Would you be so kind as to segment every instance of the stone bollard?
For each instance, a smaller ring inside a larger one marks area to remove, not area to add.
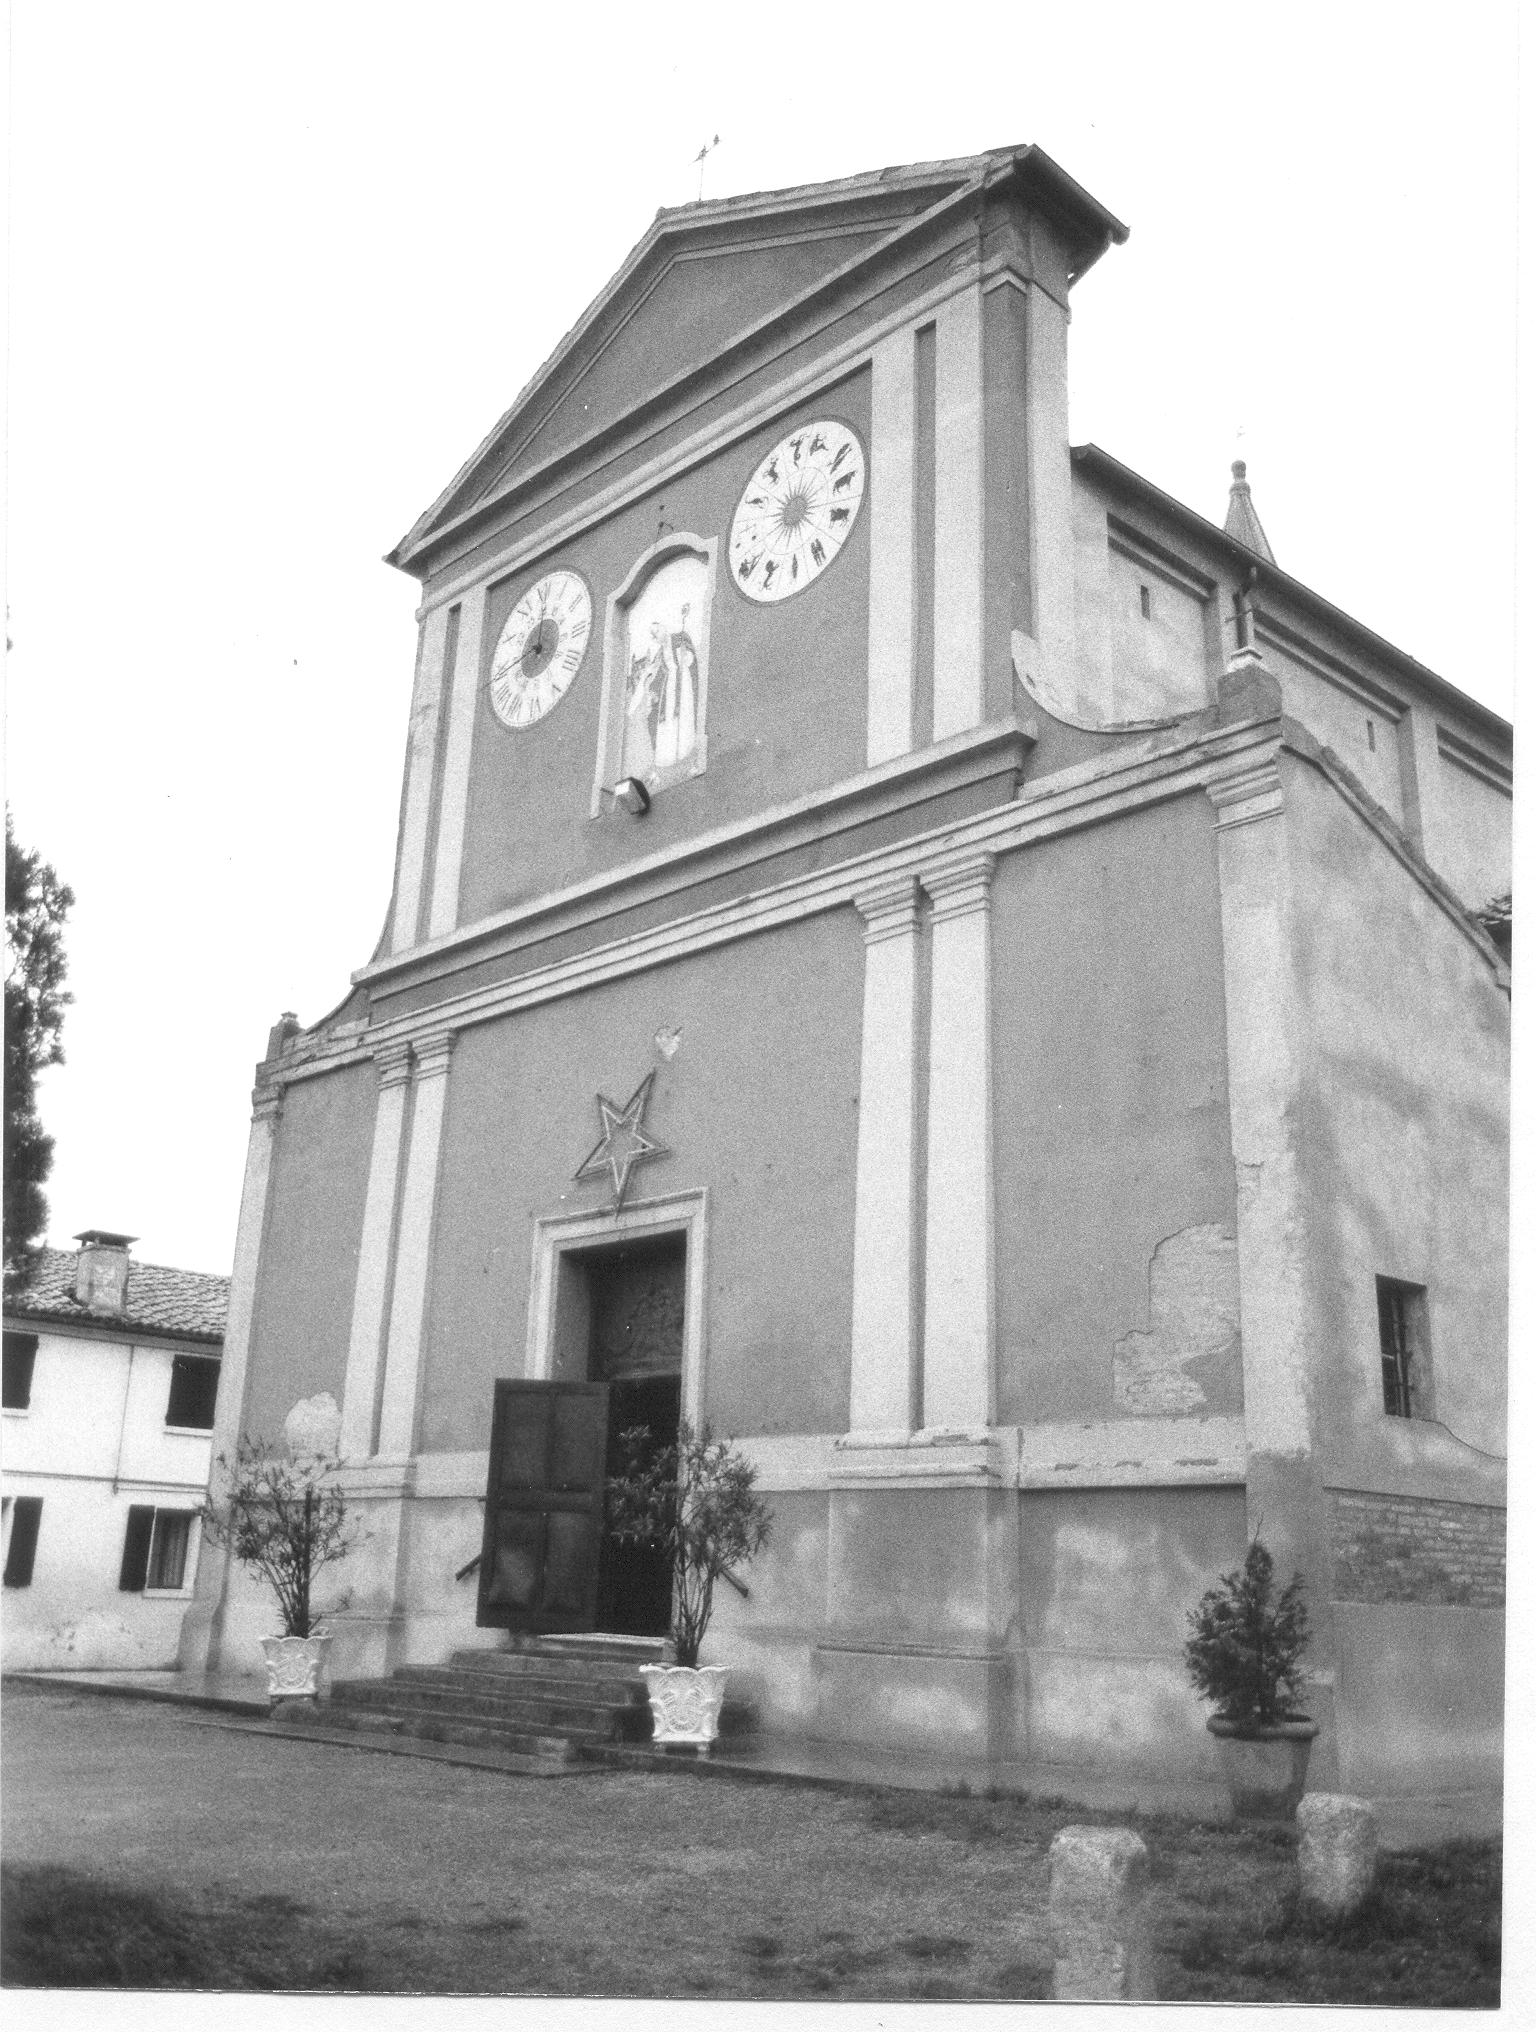
[[[1054,1956],[1054,1997],[1058,2000],[1150,2000],[1155,1996],[1152,1949],[1147,1916],[1148,1857],[1144,1842],[1129,1829],[1071,1826],[1058,1833],[1050,1848],[1049,1914]]]
[[[1342,1918],[1356,1910],[1375,1882],[1377,1855],[1377,1828],[1374,1814],[1367,1801],[1353,1796],[1312,1792],[1301,1799],[1296,1814],[1299,1829],[1298,1860],[1302,1897],[1331,1917]]]

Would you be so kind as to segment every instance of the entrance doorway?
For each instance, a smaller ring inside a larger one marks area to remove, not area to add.
[[[686,1285],[686,1236],[676,1232],[565,1252],[562,1299],[569,1298],[587,1323],[586,1374],[589,1381],[608,1385],[607,1474],[617,1473],[625,1463],[621,1435],[641,1429],[646,1450],[663,1449],[676,1441],[680,1409]],[[671,1621],[671,1576],[665,1553],[658,1547],[613,1543],[605,1534],[597,1588],[597,1626],[621,1634],[664,1635]]]
[[[665,1634],[670,1621],[670,1573],[655,1549],[608,1544],[604,1480],[623,1464],[618,1435],[640,1426],[658,1449],[674,1442],[682,1408],[695,1416],[702,1391],[706,1246],[703,1194],[682,1194],[617,1213],[559,1216],[536,1224],[528,1374],[495,1383],[477,1623],[528,1635],[595,1629],[649,1637]]]

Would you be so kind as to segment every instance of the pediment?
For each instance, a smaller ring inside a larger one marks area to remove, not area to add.
[[[768,333],[776,317],[810,305],[841,278],[928,220],[1003,182],[1015,183],[1065,227],[1085,251],[1079,269],[1125,230],[1038,150],[1027,148],[893,169],[830,183],[664,210],[618,272],[437,500],[388,556],[406,570],[423,571],[425,554],[450,532],[481,518],[527,480],[589,443],[750,338]]]
[[[722,354],[733,341],[886,235],[877,227],[755,245],[679,250],[609,325],[599,342],[575,361],[539,409],[490,481],[491,492],[526,467],[542,463],[632,407],[636,398]]]
[[[888,185],[877,178],[661,213],[637,248],[432,507],[389,555],[405,570],[441,532],[516,489],[519,482],[619,421],[664,389],[724,354],[737,342],[963,188],[976,163],[932,165],[935,174],[921,179],[903,171]]]

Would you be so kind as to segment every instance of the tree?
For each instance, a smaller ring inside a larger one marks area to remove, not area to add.
[[[750,1561],[766,1542],[770,1521],[769,1505],[754,1491],[755,1467],[729,1442],[715,1439],[707,1423],[698,1431],[683,1417],[675,1444],[657,1449],[647,1428],[639,1425],[619,1433],[623,1471],[607,1481],[610,1530],[617,1539],[660,1546],[669,1562],[673,1584],[673,1635],[678,1665],[694,1668],[712,1613],[715,1582],[722,1577],[736,1585],[734,1569]]]
[[[24,1285],[36,1265],[47,1220],[47,1202],[42,1188],[52,1165],[53,1139],[44,1132],[36,1104],[36,1078],[43,1069],[63,1061],[60,1037],[65,1007],[72,998],[63,986],[67,966],[62,937],[64,919],[75,898],[41,857],[17,844],[8,812],[6,820],[6,928],[4,1124],[4,1278],[7,1294]]]
[[[343,1560],[359,1540],[344,1493],[331,1478],[338,1463],[332,1456],[306,1454],[285,1461],[265,1439],[241,1437],[233,1466],[223,1454],[217,1465],[225,1485],[222,1499],[211,1494],[201,1510],[206,1530],[217,1545],[229,1548],[240,1563],[269,1584],[277,1598],[286,1635],[307,1639],[315,1631],[317,1617],[312,1597],[314,1577],[327,1566]]]
[[[1299,1572],[1276,1597],[1273,1558],[1257,1537],[1249,1545],[1243,1566],[1223,1576],[1218,1587],[1208,1592],[1189,1616],[1190,1634],[1185,1646],[1186,1667],[1200,1694],[1216,1703],[1218,1719],[1236,1724],[1238,1734],[1248,1736],[1298,1717],[1295,1705],[1304,1686],[1301,1660],[1309,1635]]]

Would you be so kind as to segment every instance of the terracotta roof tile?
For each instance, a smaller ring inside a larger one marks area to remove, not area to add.
[[[94,1324],[105,1331],[140,1330],[221,1342],[228,1312],[230,1278],[153,1264],[130,1258],[125,1312],[120,1315],[87,1308],[73,1297],[77,1252],[46,1248],[33,1281],[6,1306],[6,1314],[31,1319],[59,1319]]]

